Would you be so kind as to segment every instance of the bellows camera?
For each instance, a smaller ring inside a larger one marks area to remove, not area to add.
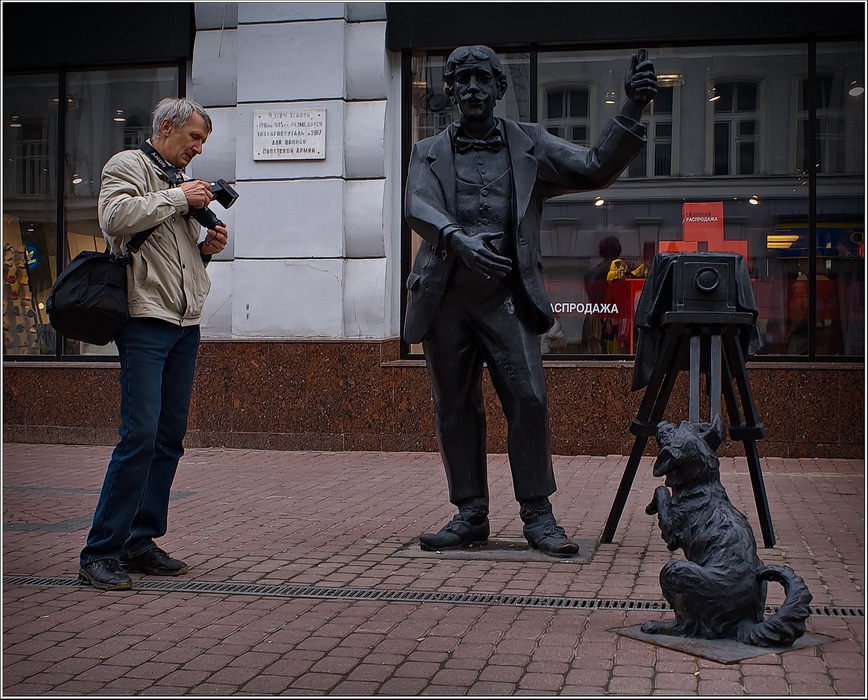
[[[674,268],[673,287],[673,310],[678,311],[707,312],[724,312],[735,311],[737,300],[735,256],[704,253],[702,254],[680,254]]]
[[[239,197],[238,193],[223,179],[218,179],[217,181],[209,183],[211,188],[213,198],[226,209],[232,206]],[[222,226],[225,224],[207,207],[199,209],[191,209],[189,214],[195,218],[201,225],[207,229],[213,229],[217,226]]]

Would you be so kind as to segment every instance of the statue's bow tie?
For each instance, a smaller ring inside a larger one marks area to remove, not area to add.
[[[456,148],[459,153],[465,153],[471,149],[480,150],[485,150],[498,151],[503,145],[503,140],[498,134],[487,139],[474,139],[462,136],[457,136],[455,140],[456,142]]]

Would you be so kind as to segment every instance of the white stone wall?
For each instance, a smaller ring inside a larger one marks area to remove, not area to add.
[[[385,338],[397,336],[400,283],[400,159],[399,61],[385,50],[385,3],[241,3],[196,3],[197,29],[188,95],[207,108],[215,128],[190,170],[194,177],[232,181],[240,196],[233,207],[225,211],[216,202],[212,207],[229,225],[230,245],[208,266],[213,286],[203,317],[204,338]],[[326,110],[326,156],[324,160],[269,161],[253,160],[253,115],[258,109],[289,109],[320,108]]]

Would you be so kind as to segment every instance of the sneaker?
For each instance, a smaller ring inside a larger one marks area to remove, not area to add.
[[[164,576],[176,576],[188,572],[188,565],[182,561],[171,558],[166,552],[155,546],[139,555],[127,557],[121,565],[129,571]]]
[[[88,563],[80,568],[78,577],[80,582],[91,585],[96,588],[103,590],[127,590],[132,588],[132,579],[122,569],[118,560],[112,559],[101,559]]]

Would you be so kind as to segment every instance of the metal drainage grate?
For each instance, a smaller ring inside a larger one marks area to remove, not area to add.
[[[671,609],[667,602],[662,601],[522,595],[371,589],[358,588],[261,584],[251,583],[138,579],[132,592],[143,591],[200,593],[296,598],[355,600],[372,600],[390,602],[432,602],[459,604],[590,610],[627,610],[665,611]],[[84,586],[75,578],[23,576],[4,576],[4,585],[24,585],[78,588]],[[811,606],[811,615],[829,617],[864,617],[864,608],[851,606]],[[774,613],[778,606],[767,606],[766,613]]]

